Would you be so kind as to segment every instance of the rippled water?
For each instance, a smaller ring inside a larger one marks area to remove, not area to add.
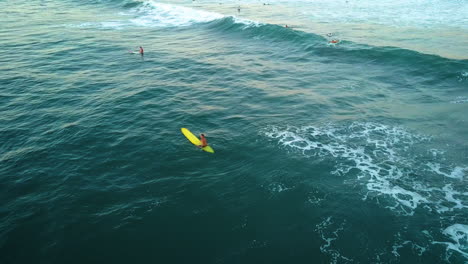
[[[162,3],[154,1],[49,1],[0,1],[0,113],[0,172],[2,205],[0,209],[0,263],[141,263],[145,262],[264,263],[465,263],[468,259],[468,119],[468,62],[466,58],[466,3],[462,1],[359,2],[355,1],[270,1],[264,4],[257,1],[178,1]],[[216,154],[202,152],[183,138],[181,126],[206,135]],[[460,42],[441,50],[439,45],[449,31],[460,37]],[[385,36],[378,41],[358,35],[367,30],[374,36]],[[130,52],[141,46],[145,49],[144,57]],[[397,16],[407,11],[413,16]],[[341,40],[336,44],[328,43],[332,39]],[[428,8],[418,12],[428,2]]]

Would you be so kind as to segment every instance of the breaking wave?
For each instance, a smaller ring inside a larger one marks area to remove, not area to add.
[[[134,24],[140,26],[168,27],[189,26],[198,23],[204,23],[223,18],[223,15],[211,12],[175,5],[161,3],[150,1],[146,1],[141,5],[129,11],[129,13],[135,17],[129,20]]]

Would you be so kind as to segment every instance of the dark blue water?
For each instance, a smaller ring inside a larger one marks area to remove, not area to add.
[[[0,263],[413,263],[466,263],[468,259],[468,119],[468,62],[391,46],[375,46],[342,39],[337,45],[329,45],[327,37],[307,31],[248,20],[178,5],[131,1],[21,1],[0,1],[0,195]],[[187,127],[196,134],[205,133],[216,154],[201,152],[180,133],[180,127]],[[128,53],[140,46],[145,48],[144,56]]]

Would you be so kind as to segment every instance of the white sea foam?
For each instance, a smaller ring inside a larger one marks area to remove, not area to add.
[[[400,255],[398,252],[400,248],[403,248],[409,246],[411,247],[411,250],[420,256],[422,256],[423,253],[427,251],[427,248],[423,246],[421,246],[417,244],[412,241],[407,240],[403,241],[400,233],[397,233],[396,236],[395,243],[392,247],[392,254],[396,257],[400,257]]]
[[[461,191],[462,186],[461,182],[468,168],[451,164],[443,164],[440,157],[444,152],[433,149],[425,150],[424,156],[432,160],[428,163],[424,164],[415,160],[413,152],[423,143],[430,140],[426,137],[413,134],[400,127],[394,127],[373,123],[361,123],[357,122],[346,126],[333,125],[296,127],[281,127],[271,126],[262,131],[267,137],[277,140],[278,144],[289,149],[298,150],[307,157],[318,157],[326,160],[332,158],[336,163],[335,168],[330,172],[335,175],[344,176],[354,175],[368,190],[363,199],[379,196],[383,196],[390,199],[378,199],[382,205],[392,210],[411,215],[418,206],[423,205],[428,206],[429,210],[435,210],[440,213],[467,208],[466,201],[466,193]],[[453,183],[445,182],[443,178],[452,179]]]
[[[101,22],[100,25],[101,27],[105,28],[120,29],[127,25],[125,24],[127,23],[120,21],[110,21],[106,22]]]
[[[78,28],[82,28],[91,27],[96,25],[95,23],[87,22],[83,23],[77,24],[66,24],[63,26],[67,27]]]
[[[317,224],[315,230],[320,236],[325,243],[325,244],[321,245],[320,248],[321,252],[325,254],[330,256],[332,259],[331,263],[340,263],[344,261],[349,262],[353,260],[344,256],[336,249],[332,248],[332,243],[339,238],[339,233],[344,230],[344,221],[337,229],[332,221],[332,217],[328,217],[328,218],[322,221],[321,223]]]
[[[459,76],[458,75],[458,79],[460,82],[463,81],[468,80],[468,72],[464,71],[466,72],[461,72]]]
[[[468,225],[462,224],[457,223],[446,228],[443,232],[443,234],[450,238],[453,242],[441,242],[435,241],[434,244],[443,244],[447,246],[446,251],[447,249],[447,260],[451,255],[451,251],[455,251],[461,254],[468,259]]]

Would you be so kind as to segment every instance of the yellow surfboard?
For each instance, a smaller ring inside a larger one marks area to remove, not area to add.
[[[188,140],[193,144],[197,146],[199,146],[201,145],[201,141],[191,132],[186,128],[181,128],[181,131]],[[210,146],[207,146],[202,148],[202,150],[203,150],[210,153],[214,153],[214,151]]]

